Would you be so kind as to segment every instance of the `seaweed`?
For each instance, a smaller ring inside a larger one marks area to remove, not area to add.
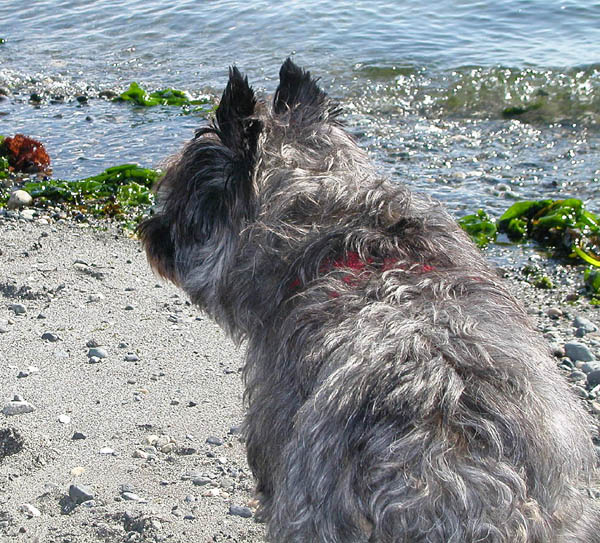
[[[150,169],[143,168],[135,164],[124,164],[109,168],[98,175],[79,180],[70,181],[51,179],[38,182],[25,183],[23,189],[30,193],[37,203],[66,203],[80,210],[98,216],[102,215],[112,217],[122,216],[127,209],[142,206],[150,206],[153,202],[153,194],[150,188],[160,176],[160,172]]]
[[[208,98],[203,98],[195,100],[190,99],[187,93],[183,91],[170,88],[159,90],[149,93],[145,90],[136,82],[132,82],[127,90],[115,98],[114,101],[129,101],[141,106],[149,107],[158,105],[179,106],[204,106],[211,103]]]
[[[479,247],[486,247],[490,242],[495,241],[497,232],[496,226],[487,213],[480,208],[475,214],[465,216],[458,220],[459,224],[472,238]]]
[[[50,173],[50,158],[41,142],[30,137],[21,134],[17,134],[13,137],[3,137],[0,143],[0,156],[4,157],[8,162],[10,171],[28,173]]]

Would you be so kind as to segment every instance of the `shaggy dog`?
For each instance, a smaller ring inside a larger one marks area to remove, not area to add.
[[[159,209],[140,226],[140,235],[154,270],[178,285],[236,339],[247,341],[245,369],[247,412],[245,431],[249,463],[256,479],[269,539],[276,542],[326,543],[587,543],[600,542],[600,519],[584,489],[594,474],[595,460],[588,419],[557,370],[545,343],[534,330],[524,311],[449,214],[437,203],[379,175],[338,120],[339,109],[307,73],[288,59],[280,70],[280,82],[272,103],[257,100],[246,79],[233,67],[213,124],[200,129],[169,166],[158,187]]]

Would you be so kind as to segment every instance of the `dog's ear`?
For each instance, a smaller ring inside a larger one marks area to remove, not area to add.
[[[145,220],[139,224],[136,231],[145,249],[149,263],[156,272],[163,277],[175,283],[176,283],[175,272],[175,252],[173,243],[171,237],[169,226],[163,215],[157,214]]]
[[[342,112],[337,104],[331,101],[326,94],[317,84],[318,79],[312,78],[309,71],[305,71],[288,58],[283,64],[280,70],[280,83],[275,93],[273,107],[274,112],[280,115],[289,113],[291,120],[309,124],[320,121],[333,120]]]
[[[253,117],[256,104],[256,99],[253,89],[249,86],[247,78],[243,76],[236,67],[231,67],[229,71],[229,80],[216,112],[216,121],[220,138],[224,145],[232,151],[237,160],[250,161],[254,158],[258,136],[262,128],[262,123],[257,119]]]

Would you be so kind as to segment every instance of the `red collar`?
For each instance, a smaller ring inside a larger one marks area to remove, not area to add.
[[[330,259],[325,259],[319,268],[319,273],[324,274],[333,269],[348,269],[355,273],[344,275],[341,280],[350,286],[357,286],[361,275],[363,271],[370,275],[373,270],[365,270],[365,268],[375,262],[373,258],[369,257],[365,259],[361,259],[359,253],[354,251],[350,251],[343,257],[334,260]],[[384,258],[382,265],[378,267],[379,271],[384,272],[397,267],[398,260],[394,258]],[[433,266],[424,264],[415,270],[418,273],[425,273],[435,270]],[[296,278],[289,287],[294,290],[301,286],[300,278]],[[330,296],[335,297],[340,295],[334,291]]]

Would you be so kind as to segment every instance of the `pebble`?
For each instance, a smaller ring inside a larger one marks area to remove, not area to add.
[[[25,503],[20,506],[20,511],[28,517],[30,518],[39,517],[41,516],[41,512],[35,507],[31,504]]]
[[[88,358],[97,357],[95,358],[103,359],[109,356],[107,352],[104,348],[100,347],[93,347],[89,349],[87,354]]]
[[[51,342],[55,342],[59,341],[60,337],[56,334],[49,332],[45,332],[42,336],[42,340],[48,341]]]
[[[6,205],[8,209],[18,209],[30,206],[33,202],[33,198],[27,191],[21,190],[17,190],[11,194],[8,201]]]
[[[94,495],[92,491],[88,487],[81,485],[77,485],[73,484],[69,486],[68,494],[71,500],[76,504],[80,504],[90,500],[94,499]]]
[[[589,387],[592,388],[600,384],[600,369],[592,371],[587,375],[587,379]]]
[[[16,314],[14,315],[23,315],[27,313],[27,309],[26,308],[23,304],[17,303],[15,304],[11,304],[7,307],[11,310]]]
[[[206,439],[206,443],[210,445],[221,446],[224,444],[224,441],[218,437],[210,436]]]
[[[193,485],[198,486],[204,486],[213,482],[210,478],[203,476],[197,476],[192,479],[192,481]]]
[[[105,297],[103,294],[99,293],[93,293],[88,296],[88,302],[92,303],[99,302],[105,299]]]
[[[7,416],[12,416],[30,413],[36,410],[35,406],[28,402],[24,400],[19,396],[15,396],[13,400],[4,406],[2,410],[2,413]]]
[[[106,455],[115,455],[115,450],[109,447],[104,447],[99,450],[99,454]]]
[[[563,313],[561,309],[554,307],[550,307],[546,312],[546,313],[550,318],[557,319],[563,315]]]
[[[135,362],[140,360],[140,359],[136,354],[132,353],[127,353],[129,354],[125,355],[124,360],[130,362]]]
[[[247,507],[234,505],[232,504],[229,509],[229,514],[234,516],[238,516],[244,518],[251,518],[253,514],[251,509]]]
[[[65,414],[61,414],[58,418],[58,421],[62,424],[69,424],[71,421],[71,417]]]
[[[37,211],[34,209],[25,209],[21,211],[20,216],[24,219],[28,221],[33,221],[37,214]]]
[[[587,346],[577,342],[572,342],[564,344],[565,352],[566,356],[573,361],[582,361],[586,362],[591,361],[596,359]]]
[[[218,488],[210,488],[202,493],[203,498],[204,497],[217,497],[221,495],[222,491]]]
[[[132,457],[135,458],[148,459],[150,455],[150,454],[146,452],[139,449],[137,449],[133,452]]]
[[[575,333],[576,337],[583,337],[585,334],[594,332],[598,330],[598,327],[594,323],[587,319],[581,316],[577,316],[574,320],[573,325],[576,329]]]
[[[102,359],[96,356],[92,356],[88,358],[88,362],[89,364],[93,364],[100,363]]]
[[[87,439],[87,435],[81,432],[75,432],[72,437],[71,439],[74,440],[82,440]]]
[[[74,467],[71,471],[71,474],[76,477],[82,476],[84,472],[85,474],[85,468],[81,466],[76,466],[78,467]]]
[[[585,373],[588,374],[594,371],[599,370],[600,370],[600,362],[598,361],[592,361],[590,362],[586,362],[581,365],[580,370]]]

